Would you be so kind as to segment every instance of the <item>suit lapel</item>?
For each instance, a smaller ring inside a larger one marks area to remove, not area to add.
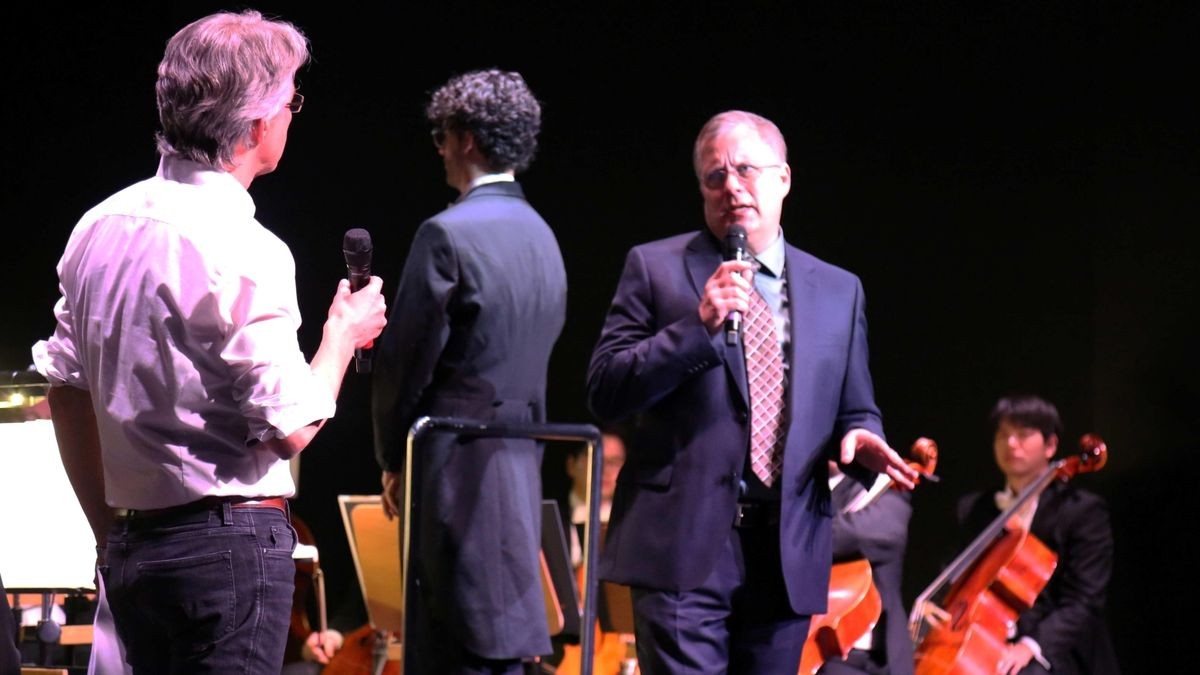
[[[716,269],[722,262],[722,256],[716,238],[707,230],[702,230],[689,242],[685,252],[685,264],[689,278],[696,293],[697,300],[703,295],[706,282]],[[732,347],[725,345],[722,337],[721,343],[725,350],[724,362],[728,374],[741,398],[742,405],[749,411],[749,400],[745,362],[741,342]]]

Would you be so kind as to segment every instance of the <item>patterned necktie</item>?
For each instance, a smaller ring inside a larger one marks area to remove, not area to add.
[[[749,388],[751,415],[751,465],[755,474],[766,486],[771,487],[780,474],[782,467],[782,447],[785,434],[783,419],[784,372],[782,351],[777,337],[773,313],[756,290],[751,291],[744,337],[744,347]]]

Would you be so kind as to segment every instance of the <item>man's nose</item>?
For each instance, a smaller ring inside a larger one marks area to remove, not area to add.
[[[744,186],[737,175],[736,170],[729,170],[724,175],[724,180],[722,185],[722,189],[728,192],[736,192]]]

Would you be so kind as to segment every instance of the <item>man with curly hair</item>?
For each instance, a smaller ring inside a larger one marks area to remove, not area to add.
[[[459,75],[434,92],[426,111],[449,184],[461,194],[452,206],[423,223],[416,232],[395,299],[395,318],[378,345],[373,392],[375,448],[382,469],[384,508],[391,516],[402,512],[402,475],[407,431],[423,415],[463,417],[492,422],[528,423],[545,421],[545,380],[550,353],[565,321],[566,270],[553,232],[527,201],[514,176],[533,161],[540,124],[540,106],[518,73],[487,70]],[[418,447],[414,479],[421,506],[414,525],[412,568],[418,582],[417,615],[408,617],[407,665],[415,672],[462,673],[520,672],[522,658],[551,652],[539,575],[541,445],[529,440],[461,439],[433,433]]]

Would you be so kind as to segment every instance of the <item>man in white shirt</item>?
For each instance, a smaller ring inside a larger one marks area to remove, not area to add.
[[[120,191],[87,213],[74,229],[58,267],[62,297],[55,309],[57,327],[52,339],[34,346],[34,363],[53,385],[49,397],[64,466],[96,537],[102,575],[118,632],[135,672],[279,673],[293,594],[295,536],[284,499],[295,491],[287,460],[302,450],[333,412],[340,383],[355,347],[365,345],[382,331],[385,311],[378,278],[353,295],[346,281],[339,285],[325,323],[322,342],[310,365],[299,348],[295,333],[300,322],[292,256],[286,245],[254,220],[254,202],[246,191],[255,177],[274,171],[283,153],[291,120],[304,101],[293,85],[296,72],[308,57],[307,39],[291,24],[250,12],[212,14],[185,27],[168,42],[156,85],[161,127],[157,140],[162,159],[156,176]]]

